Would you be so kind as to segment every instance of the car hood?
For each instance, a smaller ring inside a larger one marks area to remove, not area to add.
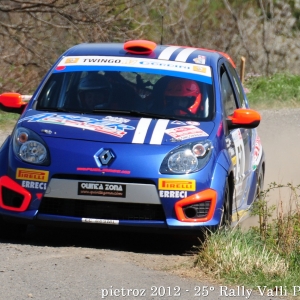
[[[47,112],[43,113],[32,110],[26,113],[19,121],[19,125],[30,129],[42,136],[49,136],[57,138],[96,141],[112,143],[160,144],[167,144],[185,140],[188,141],[197,140],[208,137],[214,128],[214,122],[205,122],[185,121],[137,117],[133,117],[125,115],[85,115],[73,113],[57,113]]]

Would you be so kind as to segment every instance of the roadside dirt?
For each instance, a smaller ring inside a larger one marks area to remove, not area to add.
[[[43,299],[102,299],[102,288],[110,289],[125,287],[135,289],[143,287],[148,290],[146,299],[155,299],[150,294],[152,286],[179,286],[183,290],[194,291],[195,287],[206,285],[212,287],[209,299],[222,299],[217,292],[217,284],[208,280],[201,271],[192,267],[195,258],[192,254],[196,251],[200,241],[188,237],[168,236],[157,234],[138,234],[107,232],[41,228],[29,227],[25,237],[17,240],[0,240],[0,279],[2,287],[2,297],[9,299],[26,299],[30,298]],[[265,188],[272,182],[284,184],[289,182],[295,185],[300,184],[300,167],[298,162],[300,150],[300,109],[288,109],[284,110],[261,111],[262,121],[258,130],[266,155],[266,165]],[[279,190],[272,193],[269,198],[271,202],[277,205],[280,200],[288,204],[289,190]],[[249,218],[242,223],[244,228],[257,224],[257,219]],[[6,129],[5,133],[0,132],[0,145],[10,131]],[[181,295],[180,299],[189,299],[194,295],[186,292]],[[125,299],[135,299],[140,297],[131,296]],[[111,295],[105,298],[122,298]],[[234,299],[246,299],[240,295]]]

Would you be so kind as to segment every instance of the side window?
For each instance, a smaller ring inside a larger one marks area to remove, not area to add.
[[[52,74],[49,80],[48,80],[41,93],[38,100],[37,109],[44,107],[51,108],[55,108],[57,105],[62,84],[64,75],[63,73],[59,74]]]
[[[243,91],[243,87],[239,78],[236,71],[230,63],[226,63],[226,65],[230,72],[233,79],[236,90],[237,91],[240,102],[242,108],[246,108],[247,107],[245,97]]]
[[[224,67],[225,66],[222,66],[220,72],[221,70],[220,76],[221,74],[221,85],[222,101],[224,105],[225,113],[226,117],[233,114],[233,112],[237,107],[235,100],[234,93],[232,86],[231,86],[229,78]]]

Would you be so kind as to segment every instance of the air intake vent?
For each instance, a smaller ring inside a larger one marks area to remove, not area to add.
[[[124,50],[128,52],[128,53],[135,54],[147,55],[151,53],[156,47],[157,46],[154,42],[146,40],[132,40],[134,41],[129,41],[125,43],[124,44]]]
[[[23,195],[20,194],[10,189],[3,186],[2,189],[3,204],[6,206],[17,208],[20,208],[22,204],[24,199]]]
[[[190,205],[183,207],[184,215],[185,213],[186,218],[203,218],[207,216],[210,207],[211,201],[206,201],[198,203],[191,205]]]

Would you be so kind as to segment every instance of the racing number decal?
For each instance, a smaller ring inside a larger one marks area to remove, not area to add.
[[[245,171],[245,152],[243,140],[242,135],[240,129],[239,129],[232,131],[232,136],[234,144],[237,159],[236,160],[236,164],[234,170],[235,175],[235,179],[236,183],[239,183],[243,179]]]

